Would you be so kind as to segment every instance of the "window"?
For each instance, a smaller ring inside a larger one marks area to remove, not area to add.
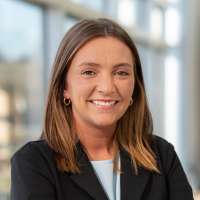
[[[41,111],[43,108],[43,76],[42,59],[43,55],[42,44],[42,11],[39,7],[21,2],[8,0],[0,2],[0,84],[0,102],[2,106],[0,110],[0,178],[0,199],[3,199],[9,191],[10,182],[9,160],[16,148],[20,146],[29,139],[31,139],[39,137],[41,130],[41,125],[42,121],[41,116]]]
[[[65,18],[64,23],[64,35],[76,22],[80,19],[75,18],[77,17],[69,16],[69,15]]]
[[[83,5],[92,9],[99,11],[103,11],[104,1],[105,0],[94,0],[96,1],[92,0],[70,0],[73,2],[78,4]]]

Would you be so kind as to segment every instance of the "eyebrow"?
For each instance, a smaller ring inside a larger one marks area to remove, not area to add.
[[[92,66],[100,66],[100,64],[92,62],[84,62],[79,65],[80,66],[85,66],[83,65]]]
[[[84,62],[79,65],[80,66],[84,66],[84,65],[96,67],[100,67],[100,64],[92,62]],[[133,67],[131,64],[124,62],[120,63],[114,65],[115,69],[117,67],[125,66],[126,67]]]

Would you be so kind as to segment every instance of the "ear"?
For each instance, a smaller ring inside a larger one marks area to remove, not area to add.
[[[64,89],[63,94],[64,98],[68,98],[66,99],[70,98],[70,97],[69,93],[67,89]]]

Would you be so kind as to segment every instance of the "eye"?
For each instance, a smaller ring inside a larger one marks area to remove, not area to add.
[[[94,71],[90,70],[86,70],[86,71],[81,72],[81,75],[88,76],[95,76],[96,73]]]
[[[113,74],[116,74],[120,76],[128,76],[130,74],[128,72],[124,71],[118,71]]]

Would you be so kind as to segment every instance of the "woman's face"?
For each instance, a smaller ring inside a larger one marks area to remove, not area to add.
[[[75,55],[69,68],[66,78],[66,86],[64,92],[64,98],[70,98],[72,105],[72,111],[74,120],[77,125],[81,124],[81,125],[97,128],[115,127],[116,123],[123,115],[129,106],[134,87],[134,72],[133,67],[134,63],[134,59],[130,50],[123,42],[113,37],[99,37],[91,40],[81,47]]]

